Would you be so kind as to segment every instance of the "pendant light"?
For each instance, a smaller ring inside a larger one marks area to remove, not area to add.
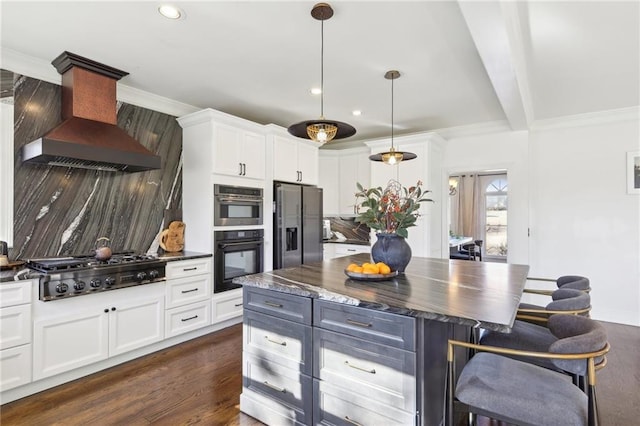
[[[318,3],[312,8],[311,13],[312,17],[321,21],[321,104],[320,119],[304,121],[292,125],[288,128],[288,132],[297,137],[308,139],[318,142],[323,143],[329,142],[334,139],[340,139],[350,137],[356,133],[356,129],[350,125],[339,121],[325,119],[323,114],[324,100],[324,74],[323,70],[324,64],[323,58],[324,54],[324,34],[323,27],[324,21],[330,19],[333,15],[333,10],[329,4],[325,3]]]
[[[369,158],[372,161],[383,162],[391,165],[400,163],[402,161],[408,161],[417,158],[416,153],[397,151],[394,147],[394,85],[393,81],[401,76],[400,72],[396,70],[391,70],[385,73],[385,78],[391,80],[391,147],[389,151],[371,155]]]

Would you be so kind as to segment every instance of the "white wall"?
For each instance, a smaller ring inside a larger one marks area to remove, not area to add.
[[[640,149],[640,120],[636,118],[616,122],[576,121],[528,132],[507,132],[452,138],[446,141],[442,166],[442,178],[456,172],[504,168],[509,173],[508,262],[530,264],[530,276],[549,277],[572,274],[590,277],[592,288],[592,317],[601,320],[640,326],[640,196],[626,194],[626,152]],[[532,235],[526,236],[528,227]]]
[[[590,277],[592,289],[592,317],[607,321],[640,325],[640,195],[627,195],[626,180],[626,152],[637,150],[640,142],[639,121],[635,119],[622,122],[533,131],[530,138],[531,190],[531,219],[530,262],[532,275],[554,277],[565,274],[577,274]]]

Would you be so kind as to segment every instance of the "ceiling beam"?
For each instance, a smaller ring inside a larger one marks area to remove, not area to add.
[[[522,39],[523,31],[519,6],[520,2],[495,1],[485,2],[459,1],[460,8],[478,52],[511,128],[515,130],[528,130],[534,118],[528,80],[524,46]]]

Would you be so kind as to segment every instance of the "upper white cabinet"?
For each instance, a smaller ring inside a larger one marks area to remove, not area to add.
[[[265,135],[241,128],[218,123],[215,123],[213,130],[213,173],[257,179],[264,179],[265,175]]]
[[[324,197],[325,201],[323,205],[325,215],[354,215],[359,213],[359,209],[356,203],[355,193],[357,192],[357,182],[366,188],[370,185],[371,167],[371,162],[368,158],[370,149],[364,148],[355,148],[342,150],[320,150],[320,164],[321,168],[319,173],[320,179],[319,184],[324,190]]]
[[[271,136],[273,139],[273,179],[279,181],[289,182],[313,185],[318,184],[318,151],[319,145],[313,142],[290,136],[276,128],[275,126],[271,126]]]
[[[339,202],[340,198],[339,193],[340,182],[339,171],[339,156],[333,151],[319,150],[319,185],[323,190],[323,215],[335,215],[340,211],[339,206]]]
[[[189,164],[189,169],[195,168],[196,172],[234,176],[255,179],[265,179],[265,165],[266,143],[262,126],[252,122],[217,111],[210,109],[206,109],[178,118],[178,122],[183,128],[183,160],[185,164]]]

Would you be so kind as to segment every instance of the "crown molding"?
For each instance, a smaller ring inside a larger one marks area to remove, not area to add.
[[[631,107],[602,111],[566,116],[542,120],[537,120],[531,125],[531,130],[543,130],[586,126],[606,124],[625,121],[640,120],[640,105]]]
[[[52,65],[48,61],[33,57],[14,50],[0,47],[0,68],[8,70],[18,74],[23,75],[61,86],[61,76]],[[117,100],[130,104],[174,116],[180,116],[192,113],[201,109],[190,105],[124,85],[119,82],[117,84]]]

